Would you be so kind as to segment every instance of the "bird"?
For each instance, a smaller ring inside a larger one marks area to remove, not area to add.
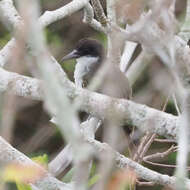
[[[66,55],[60,60],[63,62],[72,59],[76,59],[76,64],[74,72],[74,80],[76,87],[81,88],[87,88],[90,83],[92,79],[94,80],[99,78],[98,72],[102,67],[105,63],[107,63],[106,72],[101,80],[99,85],[95,91],[102,94],[110,96],[114,98],[127,99],[131,99],[132,95],[132,89],[127,78],[124,73],[120,71],[119,65],[112,64],[112,60],[106,59],[105,52],[103,45],[98,41],[94,39],[88,38],[80,39],[72,51]],[[127,134],[131,134],[131,128],[123,126]],[[94,116],[88,116],[88,121]],[[105,124],[108,120],[107,119],[103,121]],[[99,119],[95,119],[98,124]]]
[[[114,98],[127,99],[132,99],[132,89],[126,76],[120,69],[118,64],[112,63],[112,60],[106,59],[105,52],[103,45],[98,41],[94,39],[88,38],[83,39],[79,40],[71,52],[64,56],[61,60],[63,62],[72,59],[76,59],[76,63],[74,73],[74,80],[76,87],[81,88],[88,88],[89,85],[92,79],[94,80],[99,78],[98,71],[102,68],[107,69],[101,80],[99,85],[95,91]],[[112,123],[114,118],[107,118],[103,120],[103,121],[91,115],[87,115],[87,120],[93,119],[94,125],[92,131],[95,132],[100,125],[104,125],[103,129],[107,127],[104,126],[109,126],[111,121]],[[127,137],[128,144],[130,150],[135,150],[134,145],[136,138],[135,139],[130,135],[134,134],[132,132],[131,126],[125,125],[120,128],[124,130]],[[107,67],[103,68],[102,66],[107,63]]]
[[[105,52],[103,45],[99,41],[92,39],[87,38],[79,40],[79,41],[74,48],[70,53],[63,57],[61,61],[65,61],[71,59],[76,59],[76,64],[74,72],[74,80],[76,87],[81,88],[88,88],[88,87],[92,80],[98,80],[100,76],[98,72],[102,69],[106,69],[104,74],[100,81],[95,91],[115,98],[119,98],[130,99],[132,95],[132,90],[128,80],[124,73],[120,71],[119,65],[114,64],[110,58],[106,59]],[[102,130],[103,128],[103,141],[107,142],[113,147],[117,146],[117,141],[121,139],[121,127],[117,128],[117,133],[115,133],[116,126],[121,125],[117,121],[117,117],[116,119],[114,114],[113,117],[107,117],[103,119],[103,121],[91,115],[89,115],[87,121],[93,120],[93,125],[88,125],[89,130],[92,130],[93,135],[99,126],[103,124]],[[99,166],[100,173],[102,171],[111,171],[110,165],[108,164],[112,162],[112,154],[105,154],[108,156],[106,161],[107,165],[102,162]],[[99,189],[104,189],[104,178],[106,179],[107,175],[103,172],[104,177],[100,180],[97,185]],[[114,137],[112,136],[117,135]]]
[[[68,60],[72,59],[76,59],[76,64],[74,72],[74,79],[76,87],[82,88],[84,87],[88,87],[92,79],[98,77],[96,74],[98,71],[106,61],[105,51],[103,45],[98,41],[94,39],[89,38],[80,39],[72,51],[61,59],[62,62]],[[103,77],[102,80],[96,90],[96,92],[98,92],[115,98],[119,98],[130,99],[132,96],[132,90],[130,86],[129,82],[127,78],[123,72],[121,72],[119,66],[115,64],[110,64],[110,65],[107,69],[106,73]]]

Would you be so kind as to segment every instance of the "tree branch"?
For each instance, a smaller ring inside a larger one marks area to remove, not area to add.
[[[0,138],[0,164],[4,166],[14,163],[17,164],[25,165],[29,165],[34,167],[40,170],[44,173],[43,177],[42,177],[33,183],[33,185],[38,186],[36,187],[42,190],[56,190],[54,189],[61,190],[71,190],[71,189],[70,185],[65,184],[61,182],[55,178],[50,175],[52,174],[47,173],[47,171],[43,168],[31,160],[23,154],[14,148],[9,144],[1,137]]]
[[[60,8],[53,11],[47,11],[40,17],[39,21],[42,27],[44,27],[51,24],[51,23],[55,23],[54,22],[64,18],[65,17],[72,14],[77,11],[81,9],[86,6],[89,1],[90,0],[73,0],[73,1]]]
[[[96,15],[98,19],[102,26],[106,27],[108,23],[108,22],[103,9],[101,4],[99,0],[91,0],[92,5]]]
[[[88,24],[94,29],[101,32],[106,33],[107,33],[106,29],[101,25],[101,23],[94,19],[94,12],[92,7],[89,2],[85,7],[84,10],[84,15],[83,22]]]
[[[87,139],[87,143],[88,141],[92,146],[96,148],[96,150],[100,153],[104,153],[109,150],[109,151],[111,150],[115,155],[116,164],[119,168],[123,169],[127,167],[132,167],[139,177],[145,180],[153,182],[157,184],[165,185],[169,185],[173,186],[175,183],[176,178],[175,177],[171,177],[167,175],[164,175],[146,168],[143,166],[130,159],[129,159],[122,155],[117,152],[114,151],[109,145],[105,143],[101,143],[98,141],[91,139]],[[187,189],[189,189],[190,181],[189,179],[186,179],[186,185]]]
[[[78,89],[74,87],[73,83],[69,82],[67,78],[62,78],[60,82],[64,87],[66,91],[68,98],[75,99],[81,102],[81,109],[91,114],[99,117],[100,118],[106,118],[109,111],[110,104],[113,104],[111,109],[114,109],[114,112],[120,114],[123,123],[128,123],[132,124],[141,129],[143,123],[150,118],[154,119],[155,124],[153,128],[150,129],[145,126],[143,130],[145,131],[149,130],[163,136],[167,138],[176,139],[177,135],[178,128],[180,125],[178,117],[163,112],[149,107],[144,105],[138,104],[128,100],[111,98],[105,95],[99,94],[100,93],[91,92],[85,89]],[[20,96],[29,97],[33,99],[42,99],[43,90],[42,89],[42,83],[40,80],[27,77],[14,73],[6,71],[0,67],[0,91],[11,90],[15,94]]]
[[[13,4],[13,1],[11,0],[1,0],[0,3],[0,17],[2,18],[3,22],[9,29],[11,31],[15,28],[19,28],[22,24],[22,20],[20,16],[15,8]]]

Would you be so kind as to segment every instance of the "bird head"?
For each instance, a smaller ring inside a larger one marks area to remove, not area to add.
[[[80,40],[75,47],[73,51],[70,52],[70,53],[63,57],[61,61],[63,61],[71,59],[76,59],[82,57],[96,57],[100,59],[102,59],[104,55],[104,49],[101,43],[96,40],[92,39],[85,38],[85,39]]]

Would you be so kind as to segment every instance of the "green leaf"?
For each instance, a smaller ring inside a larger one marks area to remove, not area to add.
[[[30,187],[31,186],[23,183],[16,182],[17,189],[20,190],[32,190],[32,188]]]
[[[37,162],[37,163],[42,165],[46,167],[48,164],[48,155],[46,154],[42,154],[44,155],[33,157],[32,160],[36,162]]]
[[[90,187],[96,183],[100,178],[100,175],[97,174],[95,175],[91,178],[89,179],[88,183],[88,187]]]

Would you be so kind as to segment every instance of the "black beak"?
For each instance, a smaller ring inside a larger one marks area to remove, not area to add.
[[[65,61],[71,59],[80,57],[79,56],[77,50],[73,50],[73,51],[62,58],[61,61]]]

